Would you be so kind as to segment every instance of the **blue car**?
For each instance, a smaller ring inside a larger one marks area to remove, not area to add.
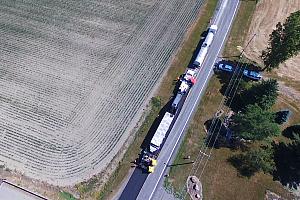
[[[234,69],[233,66],[226,64],[221,63],[221,64],[218,65],[217,69],[222,71],[229,72],[233,72]]]
[[[262,75],[258,72],[245,69],[243,72],[243,74],[244,76],[249,78],[253,80],[260,80],[262,77]]]

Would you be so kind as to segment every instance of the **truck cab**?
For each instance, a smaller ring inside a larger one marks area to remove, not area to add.
[[[179,93],[178,93],[175,98],[173,102],[172,101],[171,109],[171,113],[175,115],[178,108],[180,102],[183,97],[183,94]]]
[[[148,173],[153,173],[156,165],[157,165],[157,160],[146,152],[145,150],[144,152],[141,153],[143,153],[140,161],[139,166],[143,169]]]

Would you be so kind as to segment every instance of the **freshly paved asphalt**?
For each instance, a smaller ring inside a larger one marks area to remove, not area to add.
[[[178,149],[186,131],[189,123],[205,91],[208,81],[212,74],[213,65],[214,65],[223,47],[230,30],[233,20],[238,8],[239,0],[223,0],[223,3],[220,7],[214,19],[214,23],[218,25],[218,30],[214,38],[214,40],[209,50],[205,61],[199,72],[197,79],[197,83],[193,86],[173,127],[164,145],[158,158],[158,164],[156,167],[155,172],[149,175],[141,173],[140,169],[135,169],[126,186],[119,198],[121,200],[132,200],[136,199],[140,200],[155,199],[163,199],[161,187],[163,187],[164,177],[168,170],[167,166],[172,163]]]

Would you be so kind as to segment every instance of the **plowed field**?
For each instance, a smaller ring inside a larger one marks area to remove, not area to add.
[[[129,135],[130,129],[139,117],[146,100],[170,62],[172,56],[179,46],[189,25],[196,17],[203,1],[187,0],[47,0],[0,0],[0,143],[0,163],[25,174],[30,177],[61,186],[72,185],[102,171],[117,153]]]

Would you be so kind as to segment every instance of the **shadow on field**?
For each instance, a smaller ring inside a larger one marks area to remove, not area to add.
[[[238,154],[228,158],[227,161],[233,166],[236,168],[239,174],[237,175],[242,176],[249,178],[254,175],[257,171],[256,171],[255,167],[249,167],[250,164],[248,163],[243,154]]]
[[[208,132],[208,135],[206,141],[207,146],[211,147],[218,148],[225,146],[227,146],[226,138],[225,137],[226,133],[226,129],[219,118],[215,118],[217,119],[211,119],[207,120],[204,124]]]
[[[215,148],[218,149],[223,147],[225,148],[229,148],[232,150],[236,150],[238,149],[242,151],[246,151],[248,148],[248,146],[242,142],[242,141],[235,137],[233,131],[225,126],[223,122],[220,118],[215,118],[217,119],[211,119],[207,120],[204,124],[208,133],[209,133],[206,139],[206,145],[211,148]]]

